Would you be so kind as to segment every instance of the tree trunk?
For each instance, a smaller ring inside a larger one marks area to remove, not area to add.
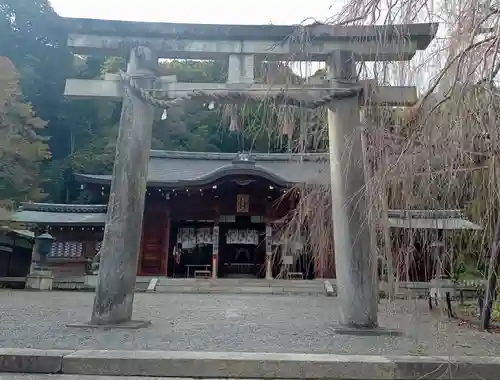
[[[488,281],[485,293],[482,312],[481,313],[481,319],[480,324],[481,328],[485,330],[489,329],[491,318],[493,304],[495,297],[497,282],[497,274],[500,267],[500,260],[498,259],[500,242],[500,213],[498,213],[494,236],[492,243],[490,261],[488,267]]]
[[[485,330],[489,329],[493,304],[495,297],[497,282],[497,275],[500,268],[499,252],[500,242],[500,212],[497,211],[497,219],[493,238],[490,249],[490,261],[488,267],[488,280],[486,289],[484,295],[484,299],[481,312],[480,323],[481,328]],[[497,192],[497,166],[493,155],[491,162],[492,173],[493,191],[498,194]],[[498,210],[498,206],[494,208]],[[498,205],[498,200],[495,204]],[[495,139],[492,141],[496,141],[496,137]]]

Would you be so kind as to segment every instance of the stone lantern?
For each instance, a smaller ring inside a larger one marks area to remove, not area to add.
[[[47,232],[39,235],[35,238],[35,246],[40,258],[40,262],[39,266],[35,267],[26,279],[26,289],[43,290],[52,290],[53,277],[51,272],[47,265],[47,256],[50,252],[55,238]]]
[[[53,236],[46,232],[46,233],[40,235],[36,237],[36,241],[35,243],[37,247],[38,254],[40,255],[40,262],[39,269],[47,269],[47,256],[50,252],[52,248],[53,243],[55,239]]]

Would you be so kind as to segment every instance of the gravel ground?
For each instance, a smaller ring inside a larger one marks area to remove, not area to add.
[[[448,321],[446,317],[427,313],[426,301],[402,301],[391,304],[381,302],[379,322],[382,326],[401,329],[405,334],[401,337],[367,337],[336,335],[332,330],[338,320],[336,298],[296,296],[161,294],[136,293],[134,319],[150,319],[153,326],[138,330],[98,330],[71,328],[66,327],[67,323],[89,321],[94,294],[77,292],[40,292],[0,290],[0,347],[10,347],[52,349],[190,350],[199,351],[293,352],[316,353],[419,355],[498,355],[500,351],[500,334],[490,334],[469,329]]]

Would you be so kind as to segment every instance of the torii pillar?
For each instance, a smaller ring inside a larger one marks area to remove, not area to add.
[[[108,207],[107,220],[104,235],[98,279],[90,326],[125,326],[136,328],[149,324],[149,322],[132,321],[133,303],[141,235],[138,231],[142,230],[144,207],[147,182],[147,174],[154,115],[154,108],[134,95],[128,87],[124,86],[122,109]],[[139,87],[152,88],[154,81],[154,69],[157,64],[157,57],[149,48],[140,46],[131,50],[127,73]],[[81,327],[88,327],[90,324],[82,324]]]
[[[339,306],[340,324],[345,329],[374,329],[378,327],[378,286],[376,253],[371,251],[369,221],[367,214],[367,200],[361,156],[362,148],[361,139],[359,97],[357,96],[336,99],[329,105],[328,116],[332,211],[334,237],[337,290]],[[336,51],[331,54],[327,63],[329,79],[332,84],[342,88],[359,86],[353,53],[349,51]]]

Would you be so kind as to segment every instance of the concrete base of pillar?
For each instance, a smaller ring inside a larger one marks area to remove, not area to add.
[[[105,329],[131,329],[133,330],[142,328],[147,327],[151,325],[151,321],[130,321],[122,323],[116,324],[102,325],[92,324],[88,322],[81,322],[71,323],[66,325],[67,327],[78,328],[82,328]]]
[[[381,327],[373,328],[352,327],[346,326],[335,326],[333,329],[334,333],[340,335],[366,336],[402,336],[403,332],[400,330]]]
[[[48,291],[52,290],[53,278],[51,270],[36,269],[27,276],[25,285],[26,289]]]

